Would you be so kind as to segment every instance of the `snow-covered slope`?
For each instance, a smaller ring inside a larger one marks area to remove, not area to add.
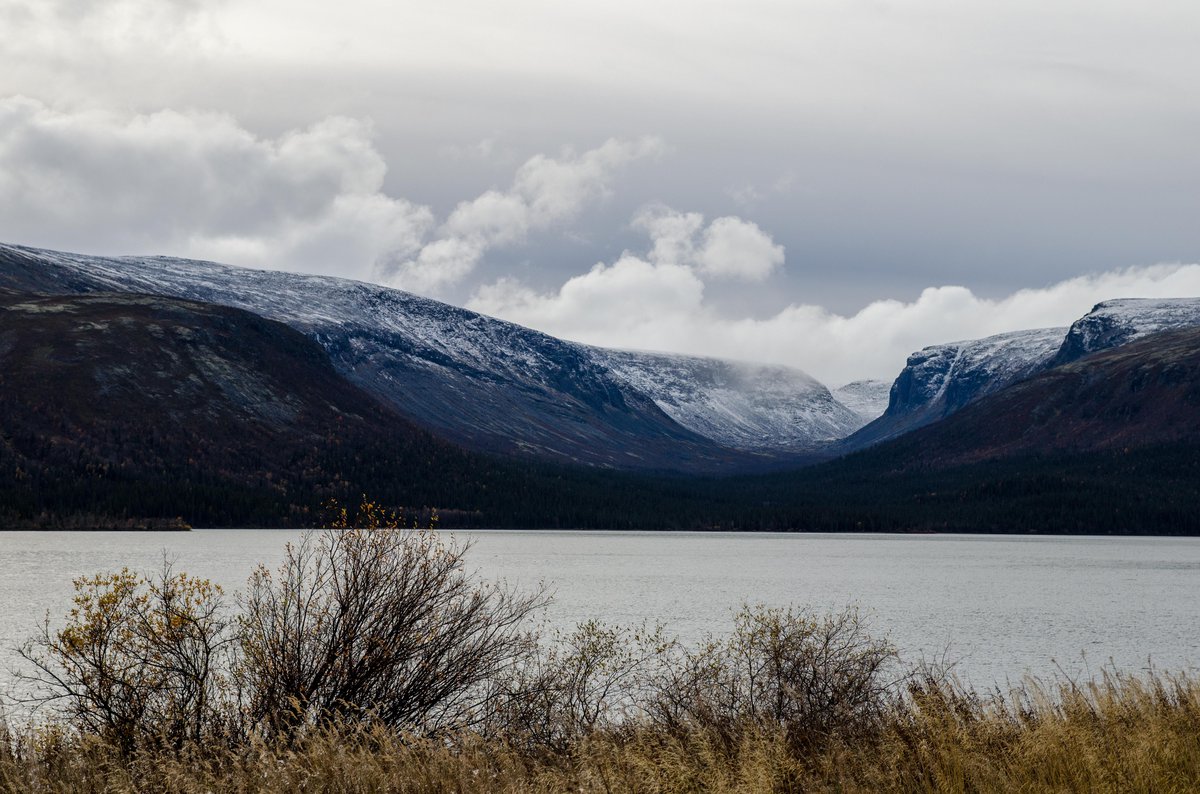
[[[736,389],[717,377],[685,399],[666,397],[678,393],[679,369],[664,366],[661,381],[654,378],[657,363],[674,357],[648,358],[638,366],[617,355],[554,338],[526,328],[393,289],[337,278],[238,268],[212,263],[160,257],[96,257],[0,245],[0,286],[56,293],[108,291],[152,293],[239,307],[288,324],[323,344],[338,371],[433,431],[474,449],[527,453],[556,459],[623,468],[724,471],[771,463],[782,458],[759,450],[806,450],[844,424],[846,409],[830,400],[828,423],[782,388],[769,392],[785,404],[774,405],[771,397],[731,396]],[[761,429],[776,427],[788,415],[803,416],[818,438],[793,430],[786,443],[746,445],[742,451],[728,445]],[[736,421],[722,408],[740,400]],[[618,359],[626,362],[620,375],[609,367]]]
[[[976,340],[970,340],[927,347],[909,356],[906,365],[891,387],[889,405],[883,415],[846,439],[842,446],[851,449],[858,449],[896,436],[943,418],[976,399],[1042,370],[1051,364],[1064,339],[1066,328],[1050,328],[1007,333]]]
[[[867,379],[848,383],[831,391],[833,397],[860,417],[861,424],[865,424],[881,416],[887,409],[890,397],[891,382],[880,380]]]
[[[844,437],[864,423],[858,415],[836,400],[825,386],[798,369],[679,355],[608,350],[592,347],[593,359],[630,387],[650,397],[669,416],[683,426],[727,446],[740,449],[798,451]]]
[[[1054,362],[1067,363],[1093,352],[1119,346],[1158,332],[1200,326],[1200,298],[1180,298],[1176,299],[1122,299],[1105,301],[1098,304],[1086,315],[1072,324]]]

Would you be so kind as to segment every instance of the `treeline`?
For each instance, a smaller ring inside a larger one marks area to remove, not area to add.
[[[639,475],[469,454],[441,444],[397,446],[385,442],[370,445],[313,447],[271,468],[247,474],[231,467],[143,466],[134,461],[99,470],[82,455],[76,465],[31,464],[0,453],[0,471],[21,473],[0,481],[0,523],[7,527],[66,528],[180,520],[196,527],[307,527],[322,523],[322,505],[333,499],[350,503],[366,492],[421,521],[435,510],[446,528],[565,528],[751,531],[1089,533],[1200,535],[1200,449],[1186,444],[1126,451],[1018,458],[939,469],[906,469],[884,449],[789,473],[721,479]]]

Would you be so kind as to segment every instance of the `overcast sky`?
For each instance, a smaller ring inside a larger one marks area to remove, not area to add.
[[[581,341],[792,364],[833,385],[856,377],[893,377],[908,353],[924,345],[1020,328],[1065,324],[1105,297],[1200,295],[1200,203],[1200,3],[1189,1],[877,0],[570,0],[442,0],[436,3],[352,0],[0,0],[0,240],[91,253],[159,253],[358,278],[405,288]]]

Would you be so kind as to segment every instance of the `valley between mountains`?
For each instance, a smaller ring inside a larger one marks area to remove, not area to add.
[[[369,494],[424,521],[435,511],[446,526],[819,530],[1200,533],[1200,299],[1149,300],[1114,296],[1066,328],[1024,330],[916,350],[891,384],[868,380],[829,388],[797,369],[689,356],[589,347],[394,289],[353,281],[158,257],[98,257],[0,244],[0,525],[9,528],[137,528],[179,526],[308,526],[321,522],[321,505]]]

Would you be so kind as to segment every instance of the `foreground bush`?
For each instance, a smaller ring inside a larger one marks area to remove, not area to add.
[[[425,734],[468,726],[478,719],[488,695],[487,684],[528,652],[527,618],[543,603],[540,594],[521,594],[472,579],[464,570],[463,548],[445,545],[434,532],[388,528],[330,530],[288,549],[285,562],[275,574],[262,565],[253,573],[241,604],[237,635],[241,657],[234,673],[243,690],[248,725],[269,735],[292,736],[299,730],[327,722],[366,721]]]
[[[837,614],[821,615],[792,609],[742,608],[730,636],[714,639],[683,653],[670,664],[663,665],[650,692],[647,707],[651,722],[676,734],[699,729],[722,738],[726,744],[736,743],[746,731],[779,732],[794,749],[801,750],[838,738],[849,738],[869,732],[906,676],[899,674],[895,649],[887,642],[870,636],[859,613],[851,608]]]
[[[63,629],[51,632],[48,618],[35,638],[18,652],[33,669],[22,677],[37,687],[28,701],[53,708],[60,722],[84,735],[94,735],[127,753],[136,747],[163,742],[176,746],[210,737],[223,728],[227,680],[221,672],[229,669],[232,642],[220,588],[165,567],[157,577],[149,578],[126,571],[76,579],[74,603]]]
[[[31,668],[21,675],[28,690],[21,701],[80,737],[93,737],[126,753],[199,741],[239,744],[255,739],[293,740],[304,732],[326,724],[376,724],[427,735],[465,727],[483,718],[495,681],[532,652],[527,620],[545,601],[540,592],[521,594],[476,579],[464,569],[465,547],[447,544],[431,529],[404,528],[401,518],[365,500],[354,517],[341,510],[332,527],[286,547],[284,562],[274,571],[259,565],[232,613],[219,589],[208,582],[172,572],[168,564],[155,578],[124,571],[76,579],[74,605],[61,629],[52,630],[49,619],[20,653]]]

